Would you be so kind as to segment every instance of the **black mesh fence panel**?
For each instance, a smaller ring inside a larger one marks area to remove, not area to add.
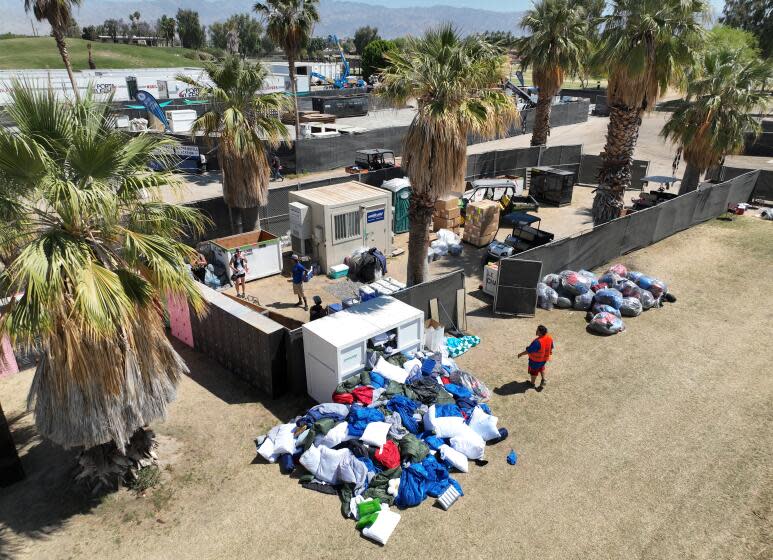
[[[625,218],[626,228],[622,240],[621,253],[627,253],[631,251],[651,245],[653,241],[660,211],[662,204],[633,213]]]
[[[395,293],[393,297],[424,312],[426,318],[430,318],[430,311],[429,304],[432,299],[438,299],[438,308],[440,323],[447,327],[456,326],[457,306],[457,290],[464,288],[464,270],[457,270],[448,274]]]
[[[695,210],[692,219],[693,223],[697,223],[705,221],[715,217],[726,211],[728,196],[730,192],[731,182],[727,182],[701,188],[700,195],[697,199]]]
[[[536,308],[536,286],[541,277],[543,263],[539,261],[527,260],[506,259],[501,261],[499,265],[498,280],[494,305],[494,311],[498,313],[518,315],[529,315],[533,316]]]
[[[659,205],[660,210],[656,226],[653,235],[653,243],[661,240],[675,233],[688,228],[693,224],[692,218],[700,193],[695,191],[670,200],[666,203]]]

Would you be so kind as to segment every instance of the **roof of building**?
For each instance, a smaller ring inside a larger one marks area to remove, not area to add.
[[[304,190],[292,192],[293,198],[304,200],[322,205],[338,205],[350,203],[354,203],[359,201],[387,196],[387,193],[382,189],[370,186],[357,181],[348,181],[348,182]]]

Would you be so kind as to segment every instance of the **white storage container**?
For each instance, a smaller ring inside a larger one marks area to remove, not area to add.
[[[215,259],[225,266],[230,277],[229,263],[237,247],[241,249],[246,259],[249,270],[244,280],[249,281],[280,273],[282,269],[281,240],[276,236],[267,231],[261,230],[252,231],[209,241],[210,248]]]
[[[360,372],[365,366],[368,341],[377,335],[395,330],[397,351],[421,350],[424,338],[424,315],[422,311],[390,297],[382,296],[357,305],[324,318],[303,325],[303,333],[307,386],[308,394],[318,402],[329,402],[337,385],[346,379]]]
[[[171,110],[166,112],[166,116],[173,133],[185,133],[190,132],[193,124],[197,117],[197,114],[195,110]]]

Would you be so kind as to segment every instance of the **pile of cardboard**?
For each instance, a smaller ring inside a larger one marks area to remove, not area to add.
[[[441,229],[445,229],[453,231],[456,235],[461,235],[461,228],[462,220],[459,205],[459,198],[448,195],[438,199],[436,202],[433,217],[433,231],[437,231]]]
[[[500,205],[496,202],[488,200],[484,200],[477,202],[471,202],[466,206],[465,213],[465,222],[463,240],[468,243],[477,247],[482,247],[487,245],[494,240],[497,231],[499,227]]]

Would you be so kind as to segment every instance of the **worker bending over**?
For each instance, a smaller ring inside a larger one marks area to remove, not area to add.
[[[536,380],[538,375],[541,376],[541,382],[538,390],[542,390],[547,382],[545,376],[547,363],[551,358],[554,347],[554,342],[547,329],[544,325],[539,325],[536,331],[537,336],[526,349],[526,350],[518,354],[518,358],[528,354],[528,372],[530,376],[530,383],[532,387],[536,387]]]

